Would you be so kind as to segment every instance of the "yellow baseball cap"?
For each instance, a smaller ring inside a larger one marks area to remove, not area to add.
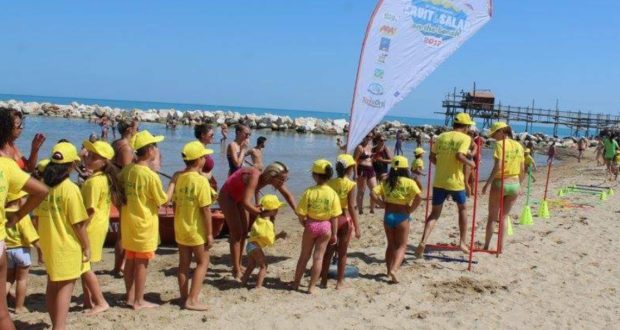
[[[89,141],[88,139],[83,142],[84,147],[90,152],[94,153],[110,161],[114,156],[115,152],[110,144],[104,141],[98,140],[94,142]]]
[[[281,207],[285,206],[285,204],[279,201],[278,197],[276,195],[270,194],[266,194],[268,195],[265,195],[260,199],[259,203],[262,209],[268,211],[279,209]]]
[[[353,157],[349,154],[342,154],[337,157],[337,162],[339,162],[343,164],[345,168],[349,168],[351,166],[355,165],[355,161]]]
[[[42,159],[44,160],[40,160],[36,165],[36,170],[41,173],[45,171],[45,169],[50,162],[50,159]]]
[[[331,167],[331,163],[327,160],[323,159],[319,159],[319,160],[314,161],[312,167],[312,173],[317,174],[326,174],[326,170],[328,166]]]
[[[531,150],[528,148],[526,148],[525,151],[526,155],[528,153],[531,153]]]
[[[496,122],[491,125],[489,136],[491,136],[499,130],[505,128],[509,126],[504,122],[499,121],[501,122]]]
[[[182,158],[186,161],[191,161],[203,157],[203,156],[213,154],[213,150],[205,148],[203,144],[199,141],[193,141],[188,143],[183,147],[182,152]]]
[[[408,169],[409,167],[408,160],[406,157],[402,156],[395,156],[392,160],[391,166],[396,169]]]
[[[80,160],[75,146],[70,143],[66,142],[62,142],[55,145],[52,149],[50,160],[53,163],[58,164],[62,164],[71,163]]]
[[[471,118],[469,114],[465,113],[457,113],[454,119],[454,123],[459,124],[465,125],[469,125],[470,126],[475,124],[475,123]]]
[[[132,145],[133,143],[133,150],[137,150],[150,144],[162,142],[164,140],[164,136],[160,135],[156,136],[154,136],[149,132],[146,130],[137,133],[133,138]]]
[[[418,147],[417,149],[416,147],[414,154],[417,155],[415,156],[420,155],[425,153],[425,150],[422,148]]]

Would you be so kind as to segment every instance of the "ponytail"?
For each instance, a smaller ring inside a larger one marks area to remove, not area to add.
[[[43,173],[43,181],[47,186],[52,188],[56,186],[62,182],[70,176],[69,170],[73,164],[71,163],[58,164],[56,163],[49,163],[46,167]]]
[[[102,170],[103,174],[107,177],[108,182],[108,186],[110,191],[112,202],[117,208],[127,203],[126,196],[122,185],[118,179],[118,175],[119,171],[117,167],[110,161],[106,159],[105,164]]]
[[[337,163],[336,161],[336,173],[338,178],[344,178],[346,174],[347,168],[345,168],[345,166],[342,162],[338,161]]]
[[[410,174],[409,169],[405,168],[396,169],[393,167],[391,167],[388,176],[388,185],[391,191],[395,189],[398,182],[398,178],[400,177],[404,177],[409,178]]]

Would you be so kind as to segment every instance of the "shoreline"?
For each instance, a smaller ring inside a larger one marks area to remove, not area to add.
[[[177,126],[192,126],[203,123],[216,127],[224,124],[231,126],[243,123],[255,130],[266,130],[339,136],[346,136],[349,123],[344,119],[322,119],[311,117],[295,117],[276,115],[270,113],[258,114],[253,113],[245,114],[237,112],[221,110],[190,110],[182,111],[174,109],[127,109],[105,106],[81,104],[76,102],[69,104],[62,104],[31,102],[25,102],[12,99],[10,100],[0,100],[0,107],[18,110],[28,116],[37,116],[82,119],[92,122],[105,117],[118,119],[123,118],[134,118],[142,122],[162,124],[173,128]],[[427,142],[433,137],[447,130],[445,126],[428,124],[420,125],[411,125],[402,123],[398,121],[383,121],[375,129],[390,139],[395,139],[396,133],[401,130],[403,141],[415,141],[419,136],[423,142]],[[547,147],[553,140],[559,148],[573,148],[578,140],[574,137],[555,138],[543,133],[515,133],[515,139],[521,142],[532,141],[536,146]],[[596,146],[596,140],[588,139],[588,146]],[[480,132],[483,137],[488,139],[487,130]]]

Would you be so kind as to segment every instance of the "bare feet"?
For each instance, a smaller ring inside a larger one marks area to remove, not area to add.
[[[399,283],[399,279],[397,275],[396,276],[396,272],[392,271],[388,273],[388,275],[390,278],[392,283],[396,284]]]
[[[140,303],[134,302],[133,306],[132,306],[134,310],[138,310],[150,308],[155,308],[159,306],[157,304],[145,301],[144,301]]]
[[[15,312],[16,316],[18,314],[22,314],[29,313],[29,310],[27,308],[22,306],[23,307],[15,308],[14,314]]]
[[[314,294],[315,288],[314,286],[310,286],[308,289],[307,293],[311,295]]]
[[[414,256],[419,259],[423,258],[423,255],[425,251],[425,245],[424,243],[420,243],[416,249]]]
[[[459,246],[460,249],[463,253],[468,254],[470,253],[469,248],[466,243],[461,243]]]
[[[338,281],[336,285],[335,289],[338,290],[346,288],[345,282],[343,281]]]
[[[111,307],[106,303],[103,305],[96,305],[86,313],[86,315],[91,316],[98,314],[105,311],[109,309]]]
[[[197,311],[205,311],[208,309],[207,305],[196,302],[191,302],[188,300],[184,305],[183,307],[188,310]]]

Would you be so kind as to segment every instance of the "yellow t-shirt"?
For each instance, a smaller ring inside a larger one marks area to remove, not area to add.
[[[389,183],[385,181],[375,187],[372,191],[377,195],[382,196],[384,201],[387,203],[399,205],[410,205],[416,196],[420,194],[421,192],[417,184],[412,179],[403,177],[399,177],[396,185],[393,190],[390,188]]]
[[[345,210],[348,206],[348,196],[351,191],[356,187],[356,183],[348,178],[344,177],[345,178],[335,178],[328,181],[327,185],[333,189],[338,195],[341,207]]]
[[[125,166],[119,175],[120,179],[124,188],[127,199],[127,204],[122,206],[121,211],[121,243],[123,248],[133,252],[154,252],[157,248],[159,236],[159,222],[158,213],[159,207],[167,202],[167,196],[163,189],[161,181],[158,175],[149,168],[145,166],[136,164],[130,164]]]
[[[264,248],[273,245],[275,241],[275,228],[273,222],[268,219],[260,217],[257,217],[253,224],[250,232],[248,241],[256,243],[259,247]]]
[[[5,206],[8,192],[16,194],[19,193],[30,177],[28,174],[21,170],[15,161],[6,157],[0,157],[0,242],[6,238],[6,225]]]
[[[78,278],[82,274],[90,269],[90,263],[82,263],[82,248],[72,225],[88,220],[88,217],[79,188],[69,178],[49,190],[49,194],[33,213],[38,217],[39,240],[48,275],[51,281],[63,281]]]
[[[210,206],[212,202],[211,188],[208,179],[204,176],[197,172],[187,172],[178,176],[174,190],[173,199],[175,206],[174,228],[175,232],[175,239],[178,244],[189,246],[196,246],[205,244],[206,240],[206,233],[204,225],[204,220],[202,208]]]
[[[338,194],[330,187],[326,185],[316,185],[305,190],[297,207],[296,211],[299,215],[306,216],[316,221],[327,221],[342,214],[342,210]]]
[[[458,153],[467,155],[471,142],[471,138],[466,134],[455,131],[451,131],[440,134],[436,142],[433,144],[431,152],[436,155],[436,166],[433,187],[440,188],[451,191],[461,191],[465,189],[464,174],[463,168],[464,164],[459,161],[456,157]]]
[[[504,141],[506,141],[505,149],[504,166],[503,172],[505,178],[517,176],[521,174],[521,166],[524,162],[524,152],[523,148],[520,143],[514,140],[507,138],[506,140],[495,142],[494,153],[494,159],[499,160],[501,164],[502,157],[502,153]],[[495,176],[495,179],[501,179],[502,175],[501,168]]]
[[[23,218],[17,222],[15,226],[11,228],[6,228],[7,236],[5,241],[7,248],[31,247],[33,243],[39,240],[39,236],[33,224],[29,215],[28,215]]]
[[[524,162],[525,166],[530,166],[536,163],[535,162],[534,158],[530,155],[528,155],[524,157]]]
[[[423,171],[424,169],[424,162],[422,158],[416,158],[414,162],[412,170],[415,171]]]
[[[89,243],[91,254],[91,262],[97,262],[101,261],[104,242],[109,228],[109,222],[111,203],[111,194],[109,189],[108,178],[101,171],[94,174],[86,180],[81,189],[82,194],[85,207],[87,210],[92,208],[95,211],[93,217],[87,228]]]
[[[616,154],[614,157],[614,161],[615,165],[620,165],[620,154]]]

